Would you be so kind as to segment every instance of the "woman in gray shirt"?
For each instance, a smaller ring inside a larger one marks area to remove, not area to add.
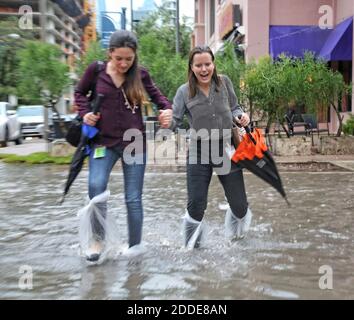
[[[195,248],[200,246],[202,234],[202,221],[207,204],[208,189],[214,169],[224,189],[226,198],[229,204],[225,219],[226,234],[229,238],[236,239],[243,238],[251,223],[252,213],[248,206],[242,170],[238,165],[231,161],[226,150],[231,144],[232,117],[235,117],[241,126],[246,126],[250,121],[249,117],[239,106],[231,81],[227,76],[218,76],[214,62],[214,55],[209,47],[196,47],[189,54],[188,81],[178,89],[173,102],[173,118],[170,128],[174,129],[182,124],[184,115],[186,115],[190,126],[189,136],[190,140],[187,161],[187,179],[188,201],[186,213],[184,217],[183,228],[185,238],[184,245],[190,248]]]

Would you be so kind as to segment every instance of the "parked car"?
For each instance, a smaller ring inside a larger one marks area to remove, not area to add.
[[[21,138],[21,124],[19,121],[15,110],[11,108],[9,102],[0,102],[0,147],[7,146],[7,142],[12,141],[19,145],[22,141]]]
[[[37,137],[42,138],[44,135],[44,115],[45,107],[41,105],[25,105],[18,107],[17,112],[19,119],[21,123],[22,137],[24,138],[29,137]],[[52,110],[52,108],[48,108],[48,127],[49,125],[48,139],[51,140],[64,138],[66,131],[70,124],[72,120],[76,115],[69,114],[65,115],[61,114],[60,115]]]
[[[37,137],[42,138],[44,134],[44,106],[40,105],[25,105],[17,107],[17,113],[19,120],[21,123],[22,138],[31,137]],[[49,108],[49,118],[51,119],[51,111]],[[53,121],[49,120],[49,123],[50,127]]]

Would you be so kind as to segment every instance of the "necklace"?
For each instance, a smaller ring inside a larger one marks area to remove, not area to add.
[[[133,106],[130,104],[128,99],[127,98],[124,88],[122,86],[122,91],[125,101],[126,108],[131,110],[133,114],[137,113],[134,111],[140,107],[134,104]]]

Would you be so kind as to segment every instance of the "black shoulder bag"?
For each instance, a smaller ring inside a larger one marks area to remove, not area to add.
[[[83,118],[78,115],[77,115],[70,125],[66,134],[65,138],[68,143],[75,147],[77,147],[80,141],[81,135],[82,130]],[[95,94],[96,96],[96,85],[99,72],[103,70],[104,62],[98,60],[96,66],[95,71],[95,75],[92,83],[92,87],[90,95],[90,104],[94,99]]]

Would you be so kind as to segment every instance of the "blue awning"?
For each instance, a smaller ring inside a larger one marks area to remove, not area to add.
[[[339,60],[348,61],[352,60],[353,36],[353,19],[352,17],[335,26],[337,27],[332,31],[323,47],[318,55],[329,61],[337,61]]]
[[[316,26],[270,26],[270,54],[274,59],[281,54],[284,53],[289,56],[298,57],[303,57],[305,51],[311,51],[317,56],[324,58],[326,60],[352,60],[353,34],[353,17],[350,17],[339,24],[333,29],[322,29]]]

